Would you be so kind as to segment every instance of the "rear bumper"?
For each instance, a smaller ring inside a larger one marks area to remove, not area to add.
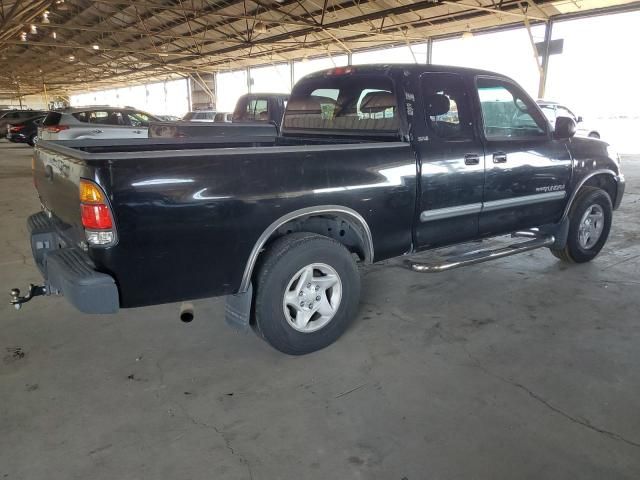
[[[119,298],[117,286],[113,278],[105,273],[97,272],[92,262],[85,252],[76,247],[68,246],[61,233],[61,226],[47,216],[43,211],[29,217],[27,222],[30,233],[33,257],[44,278],[46,287],[50,293],[64,295],[72,305],[82,312],[87,313],[102,314],[115,313],[119,307]]]

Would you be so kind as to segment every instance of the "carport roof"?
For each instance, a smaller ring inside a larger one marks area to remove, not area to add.
[[[369,48],[423,42],[430,38],[524,22],[543,22],[553,17],[620,5],[637,5],[629,0],[468,0],[452,1],[430,0],[72,0],[0,0],[0,97],[44,92],[61,94],[183,77],[195,72],[223,71],[318,56],[337,55]]]

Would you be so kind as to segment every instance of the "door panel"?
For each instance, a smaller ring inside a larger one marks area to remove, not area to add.
[[[571,158],[564,142],[553,139],[548,127],[548,123],[535,103],[516,85],[504,80],[480,76],[477,80],[479,110],[482,114],[485,142],[486,164],[482,212],[480,216],[479,229],[481,235],[486,236],[511,232],[518,229],[529,228],[557,221],[561,216],[566,200],[566,191],[571,173]]]
[[[478,220],[481,209],[484,178],[484,154],[482,144],[474,133],[470,97],[463,78],[459,75],[446,73],[425,73],[420,78],[420,93],[426,118],[417,119],[414,127],[418,137],[417,148],[421,169],[420,182],[421,193],[415,226],[415,245],[420,249],[465,241],[478,236]]]

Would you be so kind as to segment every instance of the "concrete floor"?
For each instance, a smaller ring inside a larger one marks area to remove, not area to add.
[[[37,298],[18,313],[2,301],[0,320],[0,478],[37,480],[216,479],[434,479],[640,479],[640,188],[640,157],[625,159],[629,189],[603,253],[591,264],[566,267],[544,250],[434,276],[413,274],[395,260],[365,269],[360,316],[342,339],[328,349],[300,358],[285,357],[254,336],[235,333],[223,323],[223,299],[196,302],[197,318],[188,326],[177,321],[177,304],[124,311],[114,316],[94,317],[79,314],[61,298]],[[0,293],[40,279],[29,253],[25,217],[39,208],[30,177],[30,148],[1,142],[0,153]]]

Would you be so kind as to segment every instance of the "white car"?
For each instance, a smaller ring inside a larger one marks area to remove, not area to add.
[[[129,108],[122,108],[103,106],[90,106],[69,108],[59,111],[53,111],[49,112],[38,131],[39,140],[63,140],[84,139],[147,138],[149,122],[154,121],[159,121],[159,119],[147,113]]]
[[[217,112],[214,110],[198,110],[194,111],[190,111],[183,117],[182,121],[199,122],[213,122]]]
[[[555,127],[555,122],[557,117],[567,117],[571,118],[576,122],[577,128],[576,135],[600,139],[600,132],[592,126],[585,123],[581,116],[576,116],[570,109],[563,105],[555,102],[539,100],[537,102],[545,115],[553,127]]]

